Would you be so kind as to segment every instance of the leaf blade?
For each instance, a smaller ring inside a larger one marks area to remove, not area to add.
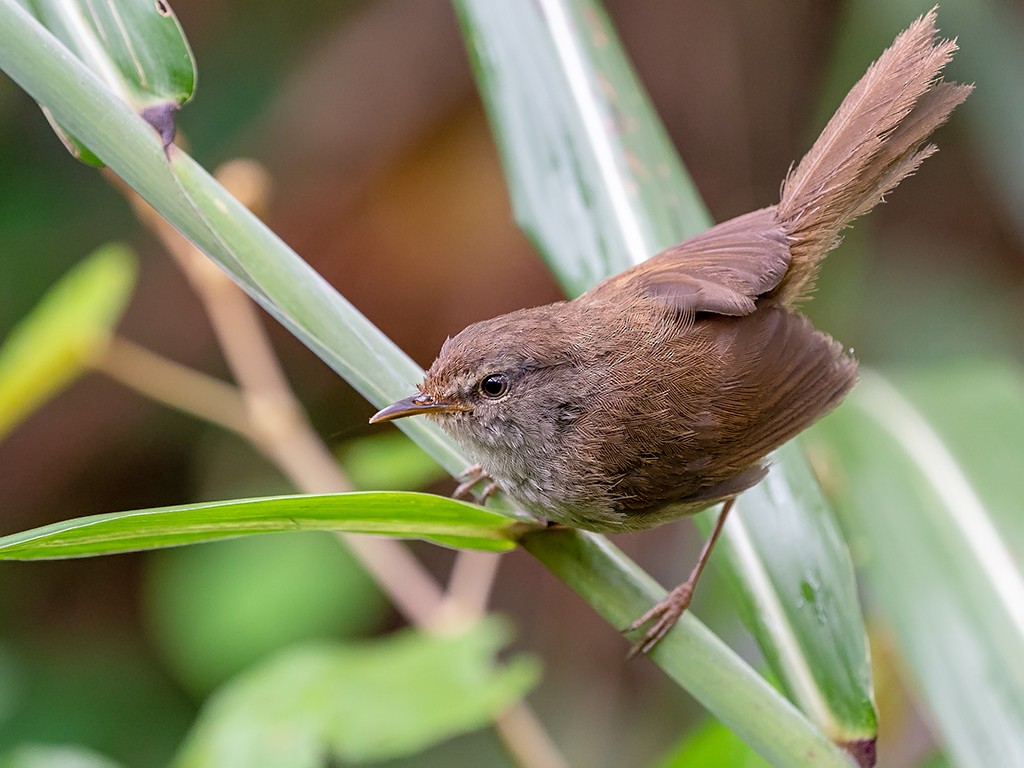
[[[107,245],[94,252],[61,278],[0,345],[0,438],[63,389],[86,370],[90,359],[101,350],[127,306],[135,284],[137,265],[133,252],[121,245]]]
[[[627,59],[623,56],[607,17],[598,4],[587,2],[542,2],[528,5],[487,3],[480,0],[460,0],[455,4],[474,65],[474,71],[503,159],[516,216],[570,296],[582,293],[600,280],[642,260],[709,225],[708,214],[672,147]]]
[[[283,496],[186,505],[112,513],[68,520],[0,538],[0,560],[51,559],[135,551],[207,541],[251,534],[293,530],[320,530],[414,538],[439,539],[450,545],[500,552],[514,547],[508,518],[462,502],[430,494],[398,492],[357,492],[338,494]]]
[[[878,725],[865,632],[845,631],[862,623],[852,560],[825,499],[796,441],[774,452],[769,477],[737,499],[738,516],[723,552],[727,559],[736,561],[727,575],[741,599],[742,609],[757,614],[747,621],[787,694],[835,741],[850,745],[875,739]],[[771,552],[771,558],[761,557],[763,552]]]
[[[1020,615],[1024,599],[1024,575],[1019,565],[1024,539],[1017,513],[1023,483],[1018,470],[997,485],[976,482],[989,454],[1020,458],[1019,430],[1024,430],[1024,375],[982,366],[971,375],[952,378],[949,371],[901,376],[895,383],[868,371],[850,401],[852,407],[835,413],[810,433],[843,469],[834,479],[837,510],[857,551],[870,595],[890,630],[956,765],[1014,764],[1024,760],[1024,632]],[[953,420],[946,413],[973,422],[974,441],[950,443],[941,428]],[[1009,386],[992,387],[995,376],[1012,381]],[[943,396],[936,398],[921,395],[934,386]],[[988,400],[976,395],[988,391]]]

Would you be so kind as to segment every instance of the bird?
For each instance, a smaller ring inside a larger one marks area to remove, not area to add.
[[[778,203],[725,221],[604,281],[574,299],[515,311],[473,324],[445,341],[415,394],[375,413],[374,424],[421,414],[435,421],[476,463],[461,475],[460,493],[486,480],[485,497],[499,489],[539,520],[604,534],[654,527],[720,503],[723,509],[689,577],[627,628],[647,629],[630,654],[649,652],[688,608],[694,589],[736,497],[766,476],[768,455],[837,406],[857,381],[857,363],[851,353],[801,314],[798,306],[810,295],[821,260],[836,247],[846,226],[875,206],[937,148],[927,138],[969,94],[974,86],[942,81],[941,73],[956,49],[956,40],[938,40],[934,8],[909,26],[854,85],[807,154],[785,175]]]

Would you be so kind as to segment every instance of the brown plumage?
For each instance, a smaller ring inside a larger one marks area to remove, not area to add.
[[[810,291],[820,260],[837,244],[843,227],[869,210],[936,149],[924,141],[968,95],[972,87],[938,82],[956,44],[936,39],[934,10],[912,24],[854,86],[809,152],[784,180],[779,204],[729,220],[606,281],[576,299],[519,311],[472,325],[445,343],[426,375],[419,394],[380,411],[375,422],[424,412],[436,420],[501,488],[538,517],[598,532],[646,528],[736,496],[765,475],[764,457],[837,405],[855,382],[856,362],[793,308]]]

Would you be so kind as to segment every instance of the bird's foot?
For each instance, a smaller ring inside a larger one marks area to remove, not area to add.
[[[491,479],[489,475],[480,464],[475,464],[468,467],[456,476],[460,483],[451,496],[456,499],[468,498],[473,487],[480,482]],[[484,502],[498,490],[497,484],[492,481],[483,490],[480,501]]]
[[[642,638],[633,645],[627,655],[627,659],[631,659],[638,655],[650,652],[655,646],[672,628],[690,605],[695,585],[692,580],[688,580],[672,590],[666,597],[637,619],[627,628],[627,632],[638,630],[646,625],[649,625]]]

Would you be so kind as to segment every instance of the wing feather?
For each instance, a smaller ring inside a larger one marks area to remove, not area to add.
[[[665,250],[647,261],[605,281],[580,298],[606,301],[617,295],[640,295],[683,314],[712,313],[733,316],[746,315],[754,311],[756,299],[777,286],[787,271],[790,258],[788,240],[775,215],[775,207],[769,207],[740,216],[717,225],[683,243]]]

